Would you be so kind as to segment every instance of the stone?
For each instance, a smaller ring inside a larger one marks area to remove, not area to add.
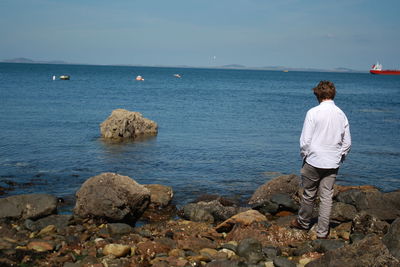
[[[27,248],[31,250],[33,250],[39,252],[52,251],[54,248],[55,247],[53,243],[48,241],[40,240],[36,240],[38,241],[32,241],[27,244]]]
[[[374,233],[380,235],[382,235],[386,233],[389,227],[388,223],[380,220],[374,216],[369,214],[365,211],[360,211],[355,217],[352,222],[352,232],[359,233],[361,233],[365,235],[367,234]]]
[[[150,200],[150,191],[129,177],[120,175],[113,173],[102,173],[102,174],[92,177],[85,181],[76,194],[76,204],[73,212],[80,217],[99,218],[114,222],[135,222],[143,213],[149,204]]]
[[[44,236],[54,234],[56,233],[56,228],[57,230],[56,226],[52,225],[49,225],[40,230],[40,233],[39,231],[38,236]]]
[[[149,256],[149,257],[153,258],[157,255],[162,253],[166,253],[166,254],[170,251],[170,247],[166,245],[159,242],[152,241],[148,240],[150,241],[140,242],[136,245],[138,254],[143,255]]]
[[[399,261],[391,255],[389,251],[377,235],[372,235],[367,237],[362,240],[346,246],[333,250],[328,251],[321,257],[311,262],[306,265],[308,267],[331,266],[399,266]]]
[[[390,195],[386,195],[385,199],[384,194],[378,191],[373,191],[371,192],[363,192],[357,195],[355,202],[355,205],[358,211],[363,211],[364,209],[367,213],[376,217],[381,220],[392,221],[398,217],[400,217],[400,210],[396,207],[398,206],[391,201]],[[395,199],[395,197],[392,198]]]
[[[214,222],[214,218],[211,213],[197,204],[193,203],[189,203],[183,207],[180,213],[179,213],[183,219],[192,220],[190,221],[199,222],[205,222],[212,223]]]
[[[26,194],[24,195],[20,195],[12,196],[0,199],[0,218],[19,219],[34,219],[46,216],[57,212],[57,198],[53,196],[46,194]]]
[[[111,114],[105,121],[100,124],[100,129],[102,138],[111,140],[120,141],[127,139],[136,139],[140,137],[152,136],[157,135],[158,131],[158,125],[153,121],[143,117],[141,113],[137,112],[133,112],[123,109],[115,109]]]
[[[390,226],[386,234],[383,238],[382,240],[383,242],[389,250],[391,254],[399,260],[400,260],[400,218],[397,218]]]
[[[258,202],[254,203],[251,207],[256,210],[265,215],[268,215],[277,213],[279,210],[279,205],[269,200],[261,200]]]
[[[343,191],[339,193],[338,193],[336,197],[337,201],[343,203],[355,206],[357,197],[361,194],[362,194],[362,191],[357,189],[352,189],[350,190]]]
[[[204,248],[209,248],[216,249],[217,247],[217,245],[212,241],[206,238],[192,237],[191,238],[184,240],[177,240],[178,249],[179,248],[185,250],[197,251]]]
[[[133,227],[130,226],[130,225],[123,223],[110,223],[106,225],[111,235],[123,235],[128,234],[133,232]]]
[[[106,255],[112,255],[116,257],[123,257],[127,255],[131,252],[131,247],[126,245],[118,244],[108,244],[103,247],[103,254]]]
[[[173,197],[173,192],[172,187],[162,185],[158,184],[149,184],[143,186],[148,189],[150,192],[150,205],[154,207],[159,207],[161,208],[166,206],[169,205]]]
[[[351,230],[352,226],[352,222],[345,222],[347,223],[343,223],[334,228],[333,231],[335,231],[337,236],[345,240],[349,240],[350,238]]]
[[[243,264],[241,264],[237,261],[233,260],[215,260],[210,262],[205,265],[207,267],[236,267],[243,266]]]
[[[343,247],[345,244],[345,242],[341,240],[322,239],[318,239],[311,242],[312,247],[313,245],[314,250],[320,253],[324,253],[328,251],[337,249]]]
[[[237,248],[237,254],[242,257],[245,258],[248,263],[252,264],[256,264],[261,261],[263,260],[264,256],[262,251],[262,247],[261,243],[257,240],[256,239],[248,238],[249,239],[245,239],[240,242]]]
[[[277,267],[296,267],[296,264],[288,259],[284,257],[278,257],[273,260],[273,262],[274,266]]]
[[[383,197],[384,201],[388,202],[389,203],[398,210],[400,210],[400,190],[395,191],[386,193],[383,193]]]
[[[228,206],[224,205],[218,200],[213,200],[208,202],[202,201],[195,203],[190,203],[184,206],[180,212],[181,216],[186,219],[196,221],[206,221],[211,223],[216,222],[221,222],[227,219],[241,211],[243,211],[242,209],[235,206]]]
[[[281,193],[277,194],[273,194],[270,199],[273,203],[276,203],[279,207],[280,210],[284,209],[282,210],[296,211],[299,209],[299,205],[293,200],[289,194],[285,193]]]
[[[50,225],[54,225],[58,231],[60,231],[66,228],[71,222],[73,217],[70,215],[51,215],[34,221],[30,219],[28,219],[24,222],[24,226],[31,231],[37,231],[46,227]]]
[[[269,181],[264,184],[258,188],[253,194],[248,203],[251,205],[253,205],[257,203],[261,203],[265,201],[270,199],[272,195],[280,193],[288,194],[292,196],[296,194],[299,190],[299,186],[300,178],[296,175],[292,174],[290,175],[286,175],[280,176]]]
[[[331,216],[331,220],[342,222],[351,221],[353,220],[357,213],[357,209],[352,205],[340,202],[336,202],[332,204]]]
[[[269,246],[265,246],[267,247],[263,247],[262,250],[264,254],[268,259],[272,259],[272,260],[277,257],[281,255],[281,251],[279,247]]]
[[[263,222],[267,221],[267,219],[264,215],[259,212],[255,210],[247,210],[249,211],[242,212],[233,216],[220,224],[216,226],[215,230],[218,232],[228,232],[232,229],[235,224],[248,225],[249,225],[255,222]]]

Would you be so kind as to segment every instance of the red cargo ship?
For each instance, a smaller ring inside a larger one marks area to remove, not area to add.
[[[400,75],[400,70],[383,70],[382,68],[382,64],[377,63],[375,64],[374,64],[370,70],[370,73],[373,74],[391,75]]]

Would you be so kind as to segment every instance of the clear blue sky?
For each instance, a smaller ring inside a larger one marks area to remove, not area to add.
[[[37,60],[61,60],[78,63],[103,64],[180,65],[203,66],[213,66],[231,64],[240,64],[251,67],[273,66],[327,68],[345,67],[360,70],[366,70],[378,60],[387,68],[400,68],[400,0],[336,0],[332,1],[316,0],[134,0],[0,0],[0,60],[21,57],[25,57]]]

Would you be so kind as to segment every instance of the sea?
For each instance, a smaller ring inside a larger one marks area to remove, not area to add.
[[[299,140],[306,111],[318,103],[311,90],[322,80],[334,81],[337,89],[335,102],[346,114],[349,120],[352,139],[351,152],[340,169],[336,183],[343,185],[373,185],[386,192],[400,189],[400,76],[386,76],[357,73],[245,70],[208,68],[184,68],[39,64],[0,63],[0,186],[9,190],[2,197],[19,194],[45,193],[72,200],[76,192],[87,179],[104,172],[112,172],[131,177],[140,184],[161,184],[173,187],[175,205],[183,205],[205,194],[216,194],[245,202],[259,186],[281,174],[299,174],[302,161],[299,154]],[[156,137],[131,142],[111,143],[101,139],[99,125],[117,108],[139,112],[145,117],[158,123],[159,131]],[[51,79],[61,75],[70,75],[70,80]],[[137,75],[143,76],[145,81],[134,81]],[[176,78],[173,74],[180,74],[182,78]]]

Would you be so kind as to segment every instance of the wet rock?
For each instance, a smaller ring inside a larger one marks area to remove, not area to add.
[[[148,189],[150,192],[150,206],[156,208],[160,208],[165,207],[170,204],[171,201],[173,197],[173,192],[172,187],[162,185],[158,184],[149,184],[143,186]]]
[[[104,246],[103,250],[103,254],[106,255],[112,255],[116,257],[123,257],[127,255],[131,252],[131,247],[126,245],[118,244],[108,244]]]
[[[111,235],[123,235],[128,234],[133,232],[133,227],[130,226],[130,225],[122,223],[110,223],[106,225]]]
[[[385,193],[384,192],[383,197],[384,201],[388,202],[389,203],[398,210],[400,210],[400,190],[399,190],[391,192]]]
[[[292,174],[290,175],[286,175],[280,176],[271,180],[267,182],[256,190],[250,199],[249,202],[250,205],[255,205],[256,203],[260,203],[264,202],[269,199],[275,194],[282,193],[291,195],[295,195],[298,192],[300,179],[297,175]]]
[[[57,207],[57,199],[53,196],[45,194],[28,194],[24,195],[20,195],[12,196],[0,199],[0,218],[21,219],[34,219],[46,216],[51,214],[56,213]]]
[[[193,221],[198,222],[205,222],[212,223],[214,222],[214,218],[211,213],[201,206],[197,204],[193,203],[192,203],[185,205],[179,213],[182,218]]]
[[[215,230],[218,232],[228,232],[232,229],[235,224],[248,225],[249,225],[255,222],[263,222],[267,221],[267,219],[264,215],[259,212],[255,210],[247,210],[249,211],[242,212],[233,216],[227,220],[216,226]]]
[[[237,254],[242,257],[245,258],[248,263],[252,264],[256,264],[261,261],[263,260],[264,256],[262,250],[262,246],[260,242],[258,240],[249,238],[250,239],[245,239],[240,242],[237,248]]]
[[[284,257],[278,257],[273,260],[273,262],[274,266],[277,267],[296,267],[296,264],[293,262]]]
[[[27,244],[27,248],[31,250],[33,250],[39,252],[52,251],[55,247],[54,243],[48,241],[40,240],[35,240],[37,241],[32,241]]]
[[[367,234],[374,233],[380,235],[382,235],[386,233],[389,227],[388,223],[380,220],[374,216],[369,214],[365,211],[361,211],[361,212],[357,214],[353,220],[352,228],[352,232],[361,233],[366,235]]]
[[[151,241],[146,241],[144,242],[139,242],[137,245],[137,252],[141,255],[145,255],[150,257],[153,258],[157,255],[162,253],[166,253],[167,254],[170,250],[171,248],[168,246],[159,242]]]
[[[120,141],[126,139],[135,139],[139,137],[148,136],[152,136],[157,135],[158,131],[158,125],[153,121],[143,117],[141,113],[137,112],[133,112],[123,109],[117,109],[111,112],[113,113],[100,125],[101,136],[106,139],[108,139]]]
[[[400,218],[397,218],[390,226],[388,230],[386,235],[384,236],[382,240],[383,242],[389,250],[391,254],[399,260],[400,260]]]
[[[51,215],[37,220],[36,221],[28,219],[24,222],[24,226],[31,231],[37,231],[44,228],[49,225],[53,225],[58,229],[56,230],[60,231],[66,228],[72,221],[73,217],[70,215]]]
[[[81,217],[87,217],[100,218],[115,222],[121,221],[134,222],[141,216],[148,205],[150,201],[150,191],[143,186],[139,184],[129,177],[111,173],[104,173],[89,179],[84,183],[76,194],[77,198],[74,213]]]
[[[332,266],[398,266],[399,261],[391,255],[389,251],[376,234],[371,236],[367,237],[360,241],[337,249],[328,251],[321,257],[311,262],[306,265],[307,267]]]
[[[272,260],[277,257],[281,255],[281,251],[279,247],[269,246],[267,246],[262,248],[262,251],[267,258]]]
[[[183,218],[195,221],[206,221],[211,223],[214,222],[219,222],[223,221],[240,212],[244,210],[235,206],[226,206],[219,202],[219,200],[213,200],[208,202],[203,201],[195,203],[191,203],[184,206],[180,213]],[[209,215],[212,215],[212,220],[211,218]]]
[[[328,251],[337,249],[343,247],[345,244],[345,242],[341,240],[322,239],[318,239],[313,241],[312,241],[311,245],[313,246],[315,252],[316,251],[322,253],[324,253]]]
[[[384,194],[378,191],[372,192],[363,192],[357,196],[355,201],[355,205],[358,211],[365,211],[381,220],[392,221],[398,217],[400,217],[400,211],[395,204],[390,201],[390,195],[384,198]]]
[[[336,197],[337,201],[347,204],[355,206],[357,197],[361,194],[362,194],[362,191],[357,189],[350,189],[352,190],[348,190],[338,193]]]
[[[351,233],[350,236],[350,242],[353,243],[354,243],[363,239],[366,237],[366,234],[358,232],[353,232],[355,233]]]
[[[343,223],[334,228],[333,231],[335,231],[337,236],[345,240],[349,240],[350,238],[351,231],[352,227],[352,222],[345,222],[347,223]]]
[[[252,205],[252,209],[256,210],[265,215],[268,215],[277,213],[279,209],[279,205],[269,200],[265,200],[261,201],[260,199],[260,201]]]
[[[296,211],[299,209],[299,205],[293,200],[289,194],[283,193],[279,193],[281,194],[273,194],[270,199],[273,203],[275,203],[279,206],[279,210],[283,210]]]
[[[179,248],[184,250],[188,250],[197,251],[203,248],[209,248],[216,249],[217,247],[216,243],[206,238],[191,237],[190,239],[184,240],[177,240],[178,249]]]
[[[332,208],[331,215],[331,219],[335,221],[344,222],[353,220],[357,213],[357,212],[356,208],[352,205],[340,202],[334,202]]]
[[[205,265],[207,267],[235,267],[246,266],[244,265],[238,261],[232,260],[217,260],[210,262]]]

